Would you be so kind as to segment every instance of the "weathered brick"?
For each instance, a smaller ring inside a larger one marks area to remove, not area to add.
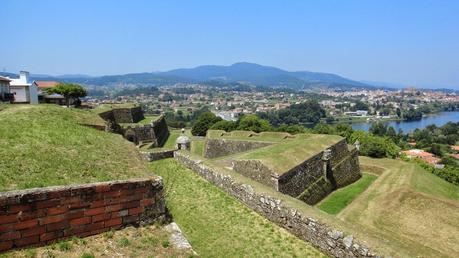
[[[0,252],[3,251],[5,251],[11,249],[13,246],[13,241],[4,241],[0,242]]]
[[[90,216],[100,214],[105,212],[105,207],[99,207],[97,208],[89,209],[84,211],[84,215],[86,216]]]
[[[17,230],[19,230],[33,227],[39,224],[37,219],[33,219],[31,220],[19,222],[18,223],[14,225],[14,229]]]
[[[86,208],[90,206],[90,203],[85,201],[82,201],[81,199],[77,202],[76,202],[68,204],[68,208],[71,209],[75,209]]]
[[[138,207],[140,206],[140,201],[130,201],[132,202],[125,203],[123,204],[123,208],[126,209]]]
[[[46,227],[46,232],[49,232],[63,229],[69,226],[69,222],[68,220],[64,220],[56,223],[47,224]]]
[[[100,214],[92,216],[92,222],[97,222],[106,220],[110,219],[111,216],[110,213],[102,213],[104,214]]]
[[[48,198],[52,199],[56,198],[60,198],[69,196],[70,194],[70,189],[66,188],[57,190],[54,191],[50,191],[48,194]]]
[[[115,197],[119,197],[121,195],[121,191],[119,190],[114,190],[116,191],[111,191],[103,193],[104,197],[104,198]]]
[[[73,226],[84,225],[90,223],[91,223],[91,217],[81,217],[83,218],[79,218],[71,220],[70,221],[70,225]]]
[[[19,212],[17,215],[18,221],[26,221],[31,219],[40,218],[46,216],[46,211],[45,209],[42,209],[38,210],[34,210],[23,212]]]
[[[1,215],[0,218],[0,224],[5,224],[15,222],[17,221],[17,215],[13,214],[11,215]]]
[[[14,240],[14,244],[19,247],[35,244],[39,242],[40,240],[38,235],[34,235],[36,236],[32,236],[18,239]]]
[[[111,212],[121,210],[123,208],[123,204],[113,204],[115,205],[106,206],[105,209],[106,212]]]
[[[70,209],[66,206],[61,206],[59,207],[51,207],[47,209],[47,215],[55,215],[64,213],[68,211]]]
[[[51,200],[47,200],[41,201],[36,203],[36,208],[38,209],[42,209],[52,207],[58,206],[60,203],[60,199],[49,199]]]
[[[118,225],[121,225],[123,221],[122,218],[113,218],[115,219],[111,219],[107,221],[105,221],[105,227],[110,227]]]
[[[59,222],[65,220],[65,218],[64,214],[59,214],[61,215],[57,215],[45,217],[39,219],[39,224],[41,225],[45,225],[47,224]]]
[[[0,224],[0,232],[4,232],[12,230],[14,225],[16,224],[14,223],[11,223],[7,224]]]
[[[66,214],[68,219],[72,219],[79,218],[84,216],[84,209],[79,209],[77,210],[72,210],[70,211]]]
[[[48,232],[40,235],[40,241],[43,242],[51,240],[54,240],[62,236],[64,236],[63,235],[62,231],[55,231],[53,232]]]
[[[9,240],[13,240],[21,238],[21,235],[19,231],[11,231],[7,232],[0,234],[0,240],[2,241]]]
[[[111,187],[109,184],[100,184],[102,185],[97,185],[95,189],[96,192],[105,192],[110,191]]]
[[[89,207],[91,208],[95,208],[104,206],[105,205],[105,201],[102,199],[100,200],[96,200],[91,202]]]
[[[133,208],[129,209],[129,215],[135,215],[139,214],[143,212],[143,207],[135,207],[137,208]]]
[[[8,213],[11,214],[15,214],[19,212],[22,212],[31,210],[31,209],[30,205],[13,205],[9,207],[8,208]]]
[[[102,221],[100,222],[88,224],[85,227],[85,231],[89,231],[88,232],[96,230],[103,228],[104,228],[104,222]]]
[[[21,237],[26,237],[35,235],[39,235],[45,233],[46,231],[46,226],[40,226],[36,227],[33,227],[29,229],[25,229],[21,231]]]

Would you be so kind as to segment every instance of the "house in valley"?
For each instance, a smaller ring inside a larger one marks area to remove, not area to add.
[[[24,71],[20,71],[19,78],[16,79],[8,78],[10,81],[10,92],[13,96],[13,103],[23,103],[38,104],[38,87],[30,82],[29,76],[29,72]]]
[[[33,83],[38,89],[38,98],[40,103],[53,103],[59,105],[66,105],[66,102],[65,97],[59,94],[50,94],[46,91],[49,89],[56,87],[60,82],[54,81],[34,81]],[[70,99],[70,104],[73,104],[74,100],[75,99]]]

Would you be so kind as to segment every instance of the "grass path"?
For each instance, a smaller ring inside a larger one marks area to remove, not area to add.
[[[459,252],[459,226],[458,222],[459,206],[458,198],[459,187],[438,178],[414,164],[401,161],[382,159],[378,160],[360,157],[361,164],[372,166],[371,165],[387,168],[370,187],[359,196],[338,215],[339,219],[352,223],[358,224],[371,231],[376,231],[384,235],[387,241],[395,242],[401,245],[405,245],[409,256],[415,255],[425,257],[450,257]]]
[[[166,185],[168,207],[175,220],[180,226],[196,251],[203,257],[325,257],[318,250],[252,211],[241,203],[181,165],[171,158],[166,160],[156,161],[151,164],[153,172],[162,176]]]
[[[317,205],[318,208],[330,214],[338,214],[342,210],[364,191],[368,188],[373,181],[376,180],[377,176],[371,174],[363,173],[362,178],[352,184],[345,187],[337,190],[333,192]]]

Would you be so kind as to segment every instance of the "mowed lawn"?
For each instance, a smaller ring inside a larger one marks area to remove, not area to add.
[[[146,163],[140,159],[134,145],[126,141],[119,135],[97,130],[86,125],[103,125],[104,121],[96,113],[86,110],[71,109],[53,105],[44,105],[5,105],[0,112],[0,191],[38,187],[123,179],[152,176]]]
[[[163,176],[166,187],[166,193],[167,205],[174,219],[179,225],[197,253],[202,257],[325,257],[318,250],[252,211],[241,203],[180,164],[173,159],[151,162],[151,168],[154,173]]]
[[[374,180],[376,180],[377,176],[371,174],[363,173],[362,178],[355,182],[343,188],[337,190],[333,192],[328,196],[324,200],[318,204],[318,208],[330,214],[338,214],[342,210],[350,203],[360,194],[367,189]]]

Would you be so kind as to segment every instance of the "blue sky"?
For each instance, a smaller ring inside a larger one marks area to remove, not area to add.
[[[98,75],[158,71],[209,64],[229,65],[235,62],[245,61],[274,66],[289,70],[304,70],[335,73],[352,79],[387,82],[428,87],[459,87],[459,1],[408,1],[346,1],[342,0],[292,1],[140,1],[133,0],[127,1],[50,1],[0,0],[2,36],[0,42],[0,70],[15,72],[25,69],[33,73],[52,74],[83,74]]]

